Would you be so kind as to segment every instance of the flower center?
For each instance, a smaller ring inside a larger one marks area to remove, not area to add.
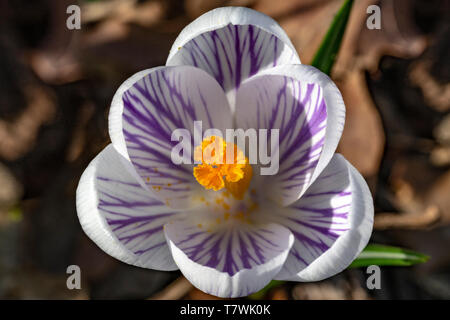
[[[204,139],[201,144],[194,149],[194,160],[201,162],[193,170],[193,174],[197,181],[206,189],[212,189],[216,191],[226,188],[236,199],[243,199],[245,193],[249,186],[252,175],[252,168],[247,158],[243,153],[234,143],[226,142],[221,138],[217,136],[211,136]]]

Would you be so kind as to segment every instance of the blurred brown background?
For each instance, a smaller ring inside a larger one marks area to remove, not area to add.
[[[121,82],[137,71],[165,63],[171,44],[183,27],[201,14],[215,7],[230,5],[248,6],[271,16],[281,24],[298,50],[303,64],[310,62],[342,0],[143,0],[100,0],[94,1],[38,0],[0,0],[0,298],[32,299],[167,298],[213,298],[194,289],[176,272],[162,272],[140,269],[119,262],[102,252],[82,232],[75,212],[75,191],[80,175],[89,162],[109,141],[107,130],[107,114],[112,97]],[[332,76],[342,91],[347,108],[347,119],[339,150],[366,177],[374,197],[376,214],[373,242],[403,246],[432,256],[428,263],[412,267],[382,267],[382,290],[367,290],[365,269],[351,269],[323,282],[302,284],[288,283],[271,290],[264,298],[271,299],[450,299],[450,44],[450,2],[443,0],[356,0],[342,46]],[[82,273],[82,290],[67,290],[66,285],[66,267],[73,264],[80,265]],[[68,30],[66,8],[73,3],[81,6],[82,30]],[[371,3],[381,6],[381,30],[366,29],[367,8]]]

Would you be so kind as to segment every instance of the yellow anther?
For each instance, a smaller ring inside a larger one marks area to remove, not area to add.
[[[199,183],[207,189],[212,189],[215,191],[222,189],[225,185],[224,181],[220,173],[220,171],[210,165],[206,164],[200,164],[194,168],[193,172],[194,176]]]
[[[201,145],[196,147],[194,151],[194,159],[202,163],[194,167],[193,173],[195,178],[203,187],[217,191],[225,187],[235,198],[242,199],[250,183],[252,175],[252,168],[244,154],[234,143],[226,142],[221,138],[217,136],[211,136],[206,138],[202,141]]]

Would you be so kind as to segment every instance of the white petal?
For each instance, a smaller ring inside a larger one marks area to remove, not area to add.
[[[108,122],[109,128],[109,133],[112,143],[116,149],[125,159],[130,160],[125,143],[125,139],[123,135],[123,115],[124,105],[122,97],[124,92],[125,92],[138,81],[142,79],[145,76],[163,67],[156,67],[149,69],[143,70],[133,75],[123,82],[117,90],[112,100],[110,109],[109,114]]]
[[[182,215],[166,207],[160,202],[151,197],[150,193],[146,190],[131,176],[126,168],[126,160],[122,161],[121,156],[112,145],[109,145],[91,162],[82,175],[77,190],[76,199],[77,211],[81,226],[87,235],[103,250],[110,255],[126,263],[141,267],[160,270],[176,270],[177,268],[173,260],[163,234],[163,225],[172,219]]]
[[[277,222],[283,224],[291,230],[296,238],[294,244],[283,268],[275,278],[279,279],[297,281],[318,281],[332,276],[344,270],[357,257],[367,244],[372,233],[374,211],[372,196],[364,179],[352,165],[340,155],[336,154],[322,173],[311,186],[301,199],[289,207],[280,212]]]
[[[132,173],[142,185],[153,193],[155,197],[171,207],[178,209],[185,209],[193,206],[192,201],[196,189],[200,187],[193,177],[192,170],[192,151],[195,143],[199,144],[202,139],[202,133],[211,128],[219,130],[224,134],[226,128],[232,127],[232,118],[229,105],[222,89],[215,80],[202,70],[189,66],[178,66],[153,69],[132,77],[119,90],[114,99],[110,117],[110,127],[113,144],[126,159],[131,161],[135,170]],[[182,136],[182,143],[188,148],[183,154],[183,160],[187,160],[188,164],[175,163],[172,157],[172,152],[179,143],[181,136],[172,140],[174,131],[180,129],[186,132],[186,136]],[[194,141],[197,132],[199,141]]]
[[[204,14],[184,28],[172,46],[166,65],[191,65],[203,69],[216,79],[227,93],[230,89],[239,87],[239,84],[247,78],[266,68],[284,64],[299,64],[300,60],[293,45],[283,30],[274,20],[267,16],[251,9],[240,7],[226,7],[215,9]]]
[[[298,199],[305,191],[310,184],[322,152],[327,128],[327,111],[323,90],[319,83],[298,80],[287,76],[267,74],[262,73],[244,82],[237,92],[236,101],[236,124],[238,128],[249,129],[268,129],[267,143],[270,147],[272,160],[270,165],[260,165],[258,169],[264,177],[264,191],[267,197],[283,206],[289,205]],[[273,130],[278,130],[278,139],[271,142]],[[256,151],[250,151],[250,162],[252,154],[257,155]],[[261,137],[260,145],[267,138]]]
[[[114,147],[124,159],[130,161],[130,158],[127,149],[123,132],[123,117],[124,105],[122,97],[124,92],[125,92],[138,81],[147,75],[163,67],[156,67],[140,71],[133,75],[123,82],[117,90],[113,97],[108,118],[108,127],[111,140]],[[130,174],[145,188],[147,188],[144,182],[139,176],[133,166],[125,166],[126,170],[130,170]]]
[[[336,149],[342,133],[345,121],[345,105],[341,94],[339,90],[330,78],[325,74],[312,66],[302,65],[285,65],[265,70],[258,74],[257,77],[263,77],[266,75],[279,75],[292,78],[302,83],[318,84],[321,87],[326,106],[326,128],[324,141],[320,156],[311,178],[308,181],[308,186],[311,185],[324,169],[332,158]],[[297,199],[301,197],[302,193],[298,193]],[[248,79],[249,82],[255,79]],[[302,192],[307,189],[304,188]]]
[[[256,226],[241,223],[211,231],[186,221],[169,223],[165,227],[165,233],[174,259],[183,274],[194,286],[207,293],[221,297],[239,297],[248,295],[262,289],[278,273],[286,258],[293,241],[291,231],[279,225],[271,224]]]

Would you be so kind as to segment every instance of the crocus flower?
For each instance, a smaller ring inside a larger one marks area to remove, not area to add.
[[[302,65],[296,51],[286,34],[274,20],[253,10],[239,7],[228,7],[213,10],[201,16],[186,27],[175,40],[165,66],[148,69],[135,74],[121,85],[113,98],[109,116],[109,132],[112,142],[89,165],[81,177],[77,191],[77,213],[84,232],[106,253],[128,264],[156,270],[180,270],[191,283],[202,291],[221,297],[239,297],[258,291],[273,279],[296,281],[315,281],[324,279],[344,270],[359,254],[366,245],[371,234],[373,222],[373,202],[365,181],[353,166],[335,151],[344,126],[345,106],[339,91],[329,77],[313,67]],[[194,137],[196,129],[194,121],[202,121],[203,130],[214,128],[223,131],[230,128],[279,130],[279,169],[275,175],[260,175],[262,164],[252,165],[237,146],[214,136],[205,138],[192,154],[201,164],[174,163],[170,155],[179,141],[172,138],[173,131],[182,127]],[[206,161],[199,152],[216,142],[225,149],[233,147],[242,161],[225,167],[216,164],[217,156]]]

